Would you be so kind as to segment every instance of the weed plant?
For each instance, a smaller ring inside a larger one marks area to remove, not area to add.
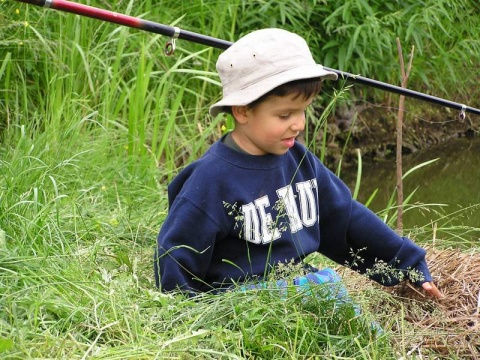
[[[93,20],[2,0],[0,18],[0,355],[4,358],[106,358],[111,359],[184,358],[306,358],[393,359],[398,348],[390,346],[388,327],[384,336],[374,337],[370,327],[370,313],[356,315],[350,306],[340,307],[315,295],[306,299],[291,291],[285,299],[270,290],[232,291],[222,296],[205,295],[194,300],[178,295],[165,295],[154,289],[152,263],[154,241],[167,210],[166,184],[181,168],[202,154],[211,142],[231,127],[231,119],[207,117],[208,106],[219,97],[219,83],[213,67],[218,51],[179,40],[174,58],[163,55],[166,38]],[[323,13],[336,2],[190,2],[121,1],[115,4],[94,0],[82,2],[232,41],[252,28],[281,25],[306,36],[309,41],[319,41],[319,52],[337,54],[319,59],[329,65],[353,72],[368,71],[368,75],[392,72],[375,63],[386,52],[387,42],[372,47],[378,54],[343,44],[342,36],[350,35],[338,25],[340,12]],[[375,21],[388,6],[371,5],[359,14],[354,8],[365,3],[349,1],[339,7],[345,13]],[[362,32],[353,37],[358,45],[381,40]],[[427,56],[433,45],[421,32],[415,32]],[[475,31],[469,11],[462,18],[462,31]],[[306,134],[308,144],[326,123],[314,119],[315,131]],[[473,36],[463,43],[464,49],[473,49],[478,38]],[[418,67],[434,87],[439,76],[429,77],[428,69]],[[325,96],[340,102],[345,92],[339,91]],[[327,42],[323,35],[338,36],[337,44]],[[322,157],[325,151],[325,144],[313,150]],[[459,37],[460,29],[441,24]],[[473,9],[473,3],[463,2],[463,9]],[[405,8],[413,14],[420,7]],[[451,11],[449,21],[458,15]]]

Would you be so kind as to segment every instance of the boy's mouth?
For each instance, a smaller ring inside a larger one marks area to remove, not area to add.
[[[282,143],[287,147],[290,148],[294,146],[295,141],[295,137],[290,137],[292,138],[288,138],[282,139]]]

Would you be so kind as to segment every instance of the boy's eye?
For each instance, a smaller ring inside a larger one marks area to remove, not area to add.
[[[287,113],[289,114],[283,114],[279,115],[279,118],[284,120],[288,119],[291,115],[291,113]]]

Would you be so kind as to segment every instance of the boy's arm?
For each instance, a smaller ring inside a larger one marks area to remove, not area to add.
[[[349,266],[355,270],[363,273],[367,273],[370,278],[385,285],[393,285],[399,282],[399,272],[418,285],[433,281],[425,259],[426,251],[412,242],[410,239],[401,237],[397,234],[374,213],[362,204],[352,199],[350,191],[346,185],[330,171],[320,172],[318,179],[320,200],[320,213],[321,239],[319,251],[338,263]],[[419,276],[415,277],[416,272]]]
[[[355,201],[352,205],[352,212],[351,225],[349,228],[349,233],[353,233],[350,242],[355,248],[360,249],[364,246],[366,255],[365,264],[361,264],[358,268],[361,272],[370,272],[370,278],[384,285],[396,285],[402,278],[390,270],[400,271],[403,275],[418,286],[420,286],[431,295],[438,298],[442,298],[444,296],[436,286],[433,281],[425,258],[426,252],[424,249],[413,243],[410,239],[399,236],[389,227],[375,214],[363,205]],[[387,266],[379,265],[378,261],[382,261]],[[362,253],[360,250],[359,256],[361,259]]]
[[[178,289],[189,293],[208,290],[208,286],[204,281],[206,273],[210,263],[216,236],[218,232],[218,227],[199,209],[185,199],[176,199],[162,227],[157,240],[157,248],[155,256],[155,278],[157,286],[163,291],[170,291]]]
[[[394,285],[400,281],[399,272],[419,286],[426,282],[431,282],[432,280],[425,258],[426,251],[405,237],[400,237],[374,213],[368,208],[352,199],[352,204],[351,215],[347,233],[347,241],[353,250],[357,251],[358,261],[353,260],[354,264],[353,268],[363,272],[367,272],[371,278],[385,285]]]

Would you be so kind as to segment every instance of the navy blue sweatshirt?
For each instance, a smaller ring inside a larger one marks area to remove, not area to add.
[[[425,259],[425,251],[407,238],[400,237],[375,214],[363,205],[353,199],[347,186],[329,170],[305,147],[298,143],[284,155],[266,155],[258,156],[241,153],[230,148],[219,140],[202,157],[185,168],[168,187],[169,211],[158,236],[155,260],[155,276],[157,285],[164,291],[178,289],[189,292],[206,291],[227,287],[236,282],[263,278],[271,268],[280,262],[301,262],[304,257],[314,252],[319,252],[338,263],[363,273],[381,261],[401,271],[415,269],[423,275],[423,280],[411,279],[420,284],[431,279]],[[398,280],[384,275],[368,273],[372,279],[386,285],[397,284]],[[356,261],[356,254],[363,261]]]

